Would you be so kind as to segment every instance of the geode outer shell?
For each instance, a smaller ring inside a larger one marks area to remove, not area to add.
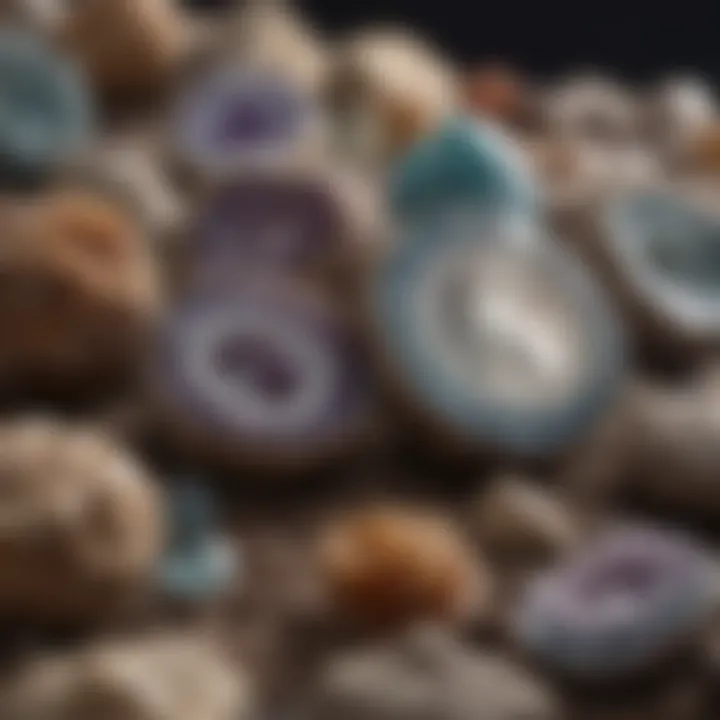
[[[719,376],[716,368],[712,368],[684,385],[672,389],[648,385],[637,388],[633,396],[633,402],[626,440],[624,477],[626,485],[645,499],[685,512],[698,513],[702,516],[713,517],[720,511],[720,483],[718,479],[717,468],[720,461],[720,415],[717,409],[720,398]]]
[[[457,104],[454,72],[450,66],[419,38],[400,30],[381,28],[361,33],[349,39],[336,53],[329,79],[327,92],[333,113],[338,149],[341,155],[349,158],[352,164],[377,170],[411,146],[426,133],[433,130],[452,113]]]
[[[6,618],[19,617],[41,623],[85,623],[114,611],[144,587],[161,552],[164,533],[161,500],[150,478],[134,460],[108,438],[80,427],[67,427],[56,421],[29,418],[0,426],[0,464],[2,492],[0,504],[0,613]]]
[[[73,717],[77,720],[96,720],[113,717],[136,720],[246,720],[251,704],[248,681],[208,642],[190,635],[177,634],[139,637],[134,639],[105,641],[64,655],[42,657],[23,667],[8,687],[3,702],[3,718],[10,720],[62,720]]]
[[[191,36],[187,21],[170,0],[124,0],[108,3],[103,0],[86,0],[80,3],[68,3],[68,10],[59,34],[66,47],[77,58],[100,91],[111,97],[147,97],[166,89],[185,54],[189,51]]]
[[[136,223],[119,207],[96,196],[73,192],[54,194],[6,208],[6,234],[0,259],[0,274],[2,278],[2,302],[0,306],[0,329],[8,339],[0,353],[0,379],[5,391],[66,394],[71,390],[86,393],[99,389],[101,380],[106,389],[134,373],[160,304],[160,283],[154,260]]]

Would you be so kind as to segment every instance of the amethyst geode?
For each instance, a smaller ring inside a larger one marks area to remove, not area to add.
[[[216,68],[186,89],[176,106],[173,121],[173,134],[175,149],[180,158],[202,174],[223,175],[243,169],[263,167],[281,162],[296,148],[314,122],[314,112],[312,106],[302,94],[288,82],[270,73],[251,71],[230,66]]]
[[[152,383],[164,417],[192,443],[229,462],[252,460],[271,465],[295,460],[302,461],[345,446],[345,442],[355,437],[367,408],[369,382],[352,330],[319,300],[283,284],[267,282],[263,285],[246,285],[232,290],[198,293],[177,307],[168,319],[161,336],[153,367]]]
[[[526,590],[516,617],[517,638],[526,651],[560,676],[589,683],[619,680],[642,673],[686,646],[711,615],[717,600],[716,568],[708,555],[685,538],[670,532],[642,527],[621,529],[602,537],[567,563],[540,575]]]
[[[250,177],[236,181],[213,194],[202,209],[188,244],[188,260],[194,276],[215,282],[220,279],[233,279],[246,270],[258,269],[302,274],[314,270],[339,255],[348,236],[348,226],[339,200],[328,183],[320,179],[289,177]]]

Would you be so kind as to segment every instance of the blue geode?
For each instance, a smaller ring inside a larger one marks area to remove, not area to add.
[[[472,206],[523,214],[531,214],[536,210],[539,197],[529,166],[520,148],[497,127],[477,119],[457,118],[448,122],[433,134],[419,141],[392,170],[390,177],[390,205],[395,214],[403,218],[425,215],[457,206]]]
[[[541,574],[526,589],[517,614],[515,631],[520,644],[530,655],[568,678],[590,682],[604,682],[640,673],[692,636],[711,616],[717,605],[717,569],[710,556],[683,537],[650,528],[625,528],[611,533],[583,550],[566,564]]]
[[[606,207],[602,217],[606,251],[620,280],[643,307],[671,322],[674,329],[685,330],[701,335],[716,335],[720,330],[720,215],[698,201],[670,189],[653,188],[636,191],[616,200]]]
[[[170,490],[170,508],[171,532],[170,541],[159,570],[159,585],[167,596],[182,600],[200,600],[226,591],[236,578],[239,570],[237,550],[217,532],[213,499],[209,491],[196,484],[182,483]]]
[[[472,446],[495,449],[515,455],[542,456],[555,453],[593,428],[616,397],[625,374],[624,330],[601,288],[576,259],[544,238],[530,236],[501,213],[497,216],[435,216],[407,227],[375,275],[371,289],[371,308],[378,344],[387,358],[402,392],[414,408]]]
[[[54,52],[36,38],[8,28],[0,30],[0,183],[5,187],[23,186],[39,181],[65,161],[80,148],[89,135],[92,124],[91,100],[83,79],[68,60]]]

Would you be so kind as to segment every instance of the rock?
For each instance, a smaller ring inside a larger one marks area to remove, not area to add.
[[[321,675],[318,703],[322,720],[340,716],[349,720],[491,720],[513,720],[521,717],[530,720],[555,720],[558,712],[555,700],[536,680],[500,657],[472,653],[434,628],[420,627],[409,631],[407,635],[383,645],[359,650],[332,660]]]
[[[39,659],[22,669],[5,698],[3,718],[18,720],[31,717],[35,720],[60,720],[71,717],[81,720],[92,720],[102,717],[132,718],[136,720],[163,720],[170,717],[180,720],[247,720],[251,705],[249,683],[209,642],[190,635],[156,635],[134,639],[104,641],[65,655]]]
[[[402,30],[381,28],[357,33],[339,46],[333,61],[328,90],[335,117],[336,143],[339,154],[363,169],[379,169],[400,155],[423,135],[436,127],[453,112],[458,100],[454,71],[436,51],[419,38]]]
[[[570,551],[581,536],[579,523],[570,510],[552,490],[546,490],[521,478],[510,476],[500,476],[480,497],[473,518],[473,526],[479,539],[487,550],[501,557],[540,559],[552,558]]]
[[[165,90],[192,47],[192,32],[187,21],[170,0],[85,0],[80,3],[70,3],[60,34],[63,42],[83,66],[98,89],[112,100],[151,97],[159,91]]]
[[[340,518],[322,535],[320,549],[320,566],[329,600],[338,613],[351,620],[375,629],[397,628],[422,619],[454,620],[463,618],[470,612],[484,612],[491,589],[489,575],[480,558],[475,558],[456,528],[443,518],[405,508],[379,507]]]
[[[3,99],[3,116],[0,125],[0,186],[5,189],[23,189],[47,182],[76,154],[84,149],[93,128],[93,113],[92,102],[82,77],[66,56],[55,51],[52,46],[33,34],[15,30],[9,25],[0,31],[0,80],[5,88]],[[26,102],[28,92],[34,97],[34,102]]]
[[[0,353],[0,379],[6,390],[14,393],[53,394],[106,392],[136,371],[161,303],[160,273],[140,227],[122,207],[97,195],[80,192],[60,190],[54,193],[9,206],[0,264],[3,280],[0,331],[12,340],[5,343]]]
[[[636,136],[639,129],[639,112],[633,100],[624,87],[608,78],[591,74],[572,77],[549,90],[544,100],[544,107],[547,126],[550,132],[559,136],[589,139],[606,142],[623,142]]]
[[[163,545],[164,525],[161,499],[148,474],[130,456],[107,437],[86,429],[40,418],[31,418],[5,423],[0,427],[0,471],[3,491],[0,500],[0,615],[8,619],[17,617],[41,624],[80,624],[98,619],[121,608],[146,588]]]

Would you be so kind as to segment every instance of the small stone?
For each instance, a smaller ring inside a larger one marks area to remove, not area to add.
[[[81,389],[84,393],[102,387],[103,392],[135,371],[160,305],[161,295],[159,272],[140,227],[123,207],[92,193],[60,190],[16,205],[9,212],[0,263],[3,281],[0,329],[13,339],[0,350],[0,374],[13,392],[64,393]]]
[[[3,481],[0,496],[0,563],[3,580],[0,584],[0,614],[7,618],[21,617],[43,624],[80,624],[111,613],[144,589],[162,549],[164,528],[161,499],[149,476],[137,462],[109,438],[92,431],[43,418],[29,418],[0,426],[0,472]]]
[[[555,720],[558,712],[556,701],[535,679],[498,656],[474,654],[436,628],[418,627],[409,631],[407,635],[384,644],[362,649],[332,659],[321,674],[318,703],[322,720],[341,717],[351,720],[515,720],[520,717],[535,720]]]
[[[191,32],[186,20],[170,0],[85,0],[79,3],[71,3],[60,33],[65,44],[83,65],[98,88],[109,96],[122,97],[143,97],[165,88],[191,47]]]
[[[459,619],[478,608],[484,608],[490,591],[490,579],[481,559],[475,557],[455,527],[444,518],[404,508],[382,507],[359,512],[346,518],[341,518],[327,529],[321,540],[320,564],[329,599],[338,612],[352,620],[379,629],[402,627],[411,622],[424,619],[452,620]]]
[[[524,89],[522,80],[519,75],[509,67],[501,64],[489,64],[478,68],[471,72],[467,80],[465,92],[466,102],[471,110],[478,113],[482,116],[508,122],[518,118],[523,109],[524,101]]]
[[[458,100],[454,70],[438,54],[421,39],[402,30],[382,28],[361,32],[349,39],[337,52],[329,82],[329,95],[333,109],[338,153],[363,169],[381,168],[401,154],[421,137],[434,129],[453,112]]]
[[[521,478],[510,476],[502,476],[480,497],[474,517],[474,525],[479,539],[489,551],[500,556],[520,558],[550,558],[568,551],[575,545],[581,534],[577,520],[557,495]]]
[[[545,110],[546,122],[551,133],[561,136],[616,142],[634,138],[638,131],[638,110],[632,98],[622,86],[605,77],[590,74],[573,77],[549,90],[545,99]]]
[[[247,720],[251,705],[249,683],[209,641],[195,636],[178,634],[150,636],[126,640],[105,641],[65,655],[38,659],[22,669],[3,700],[3,719],[18,720],[31,717],[35,720],[58,720],[71,717],[77,720],[96,720],[102,717],[132,718],[139,720]]]

